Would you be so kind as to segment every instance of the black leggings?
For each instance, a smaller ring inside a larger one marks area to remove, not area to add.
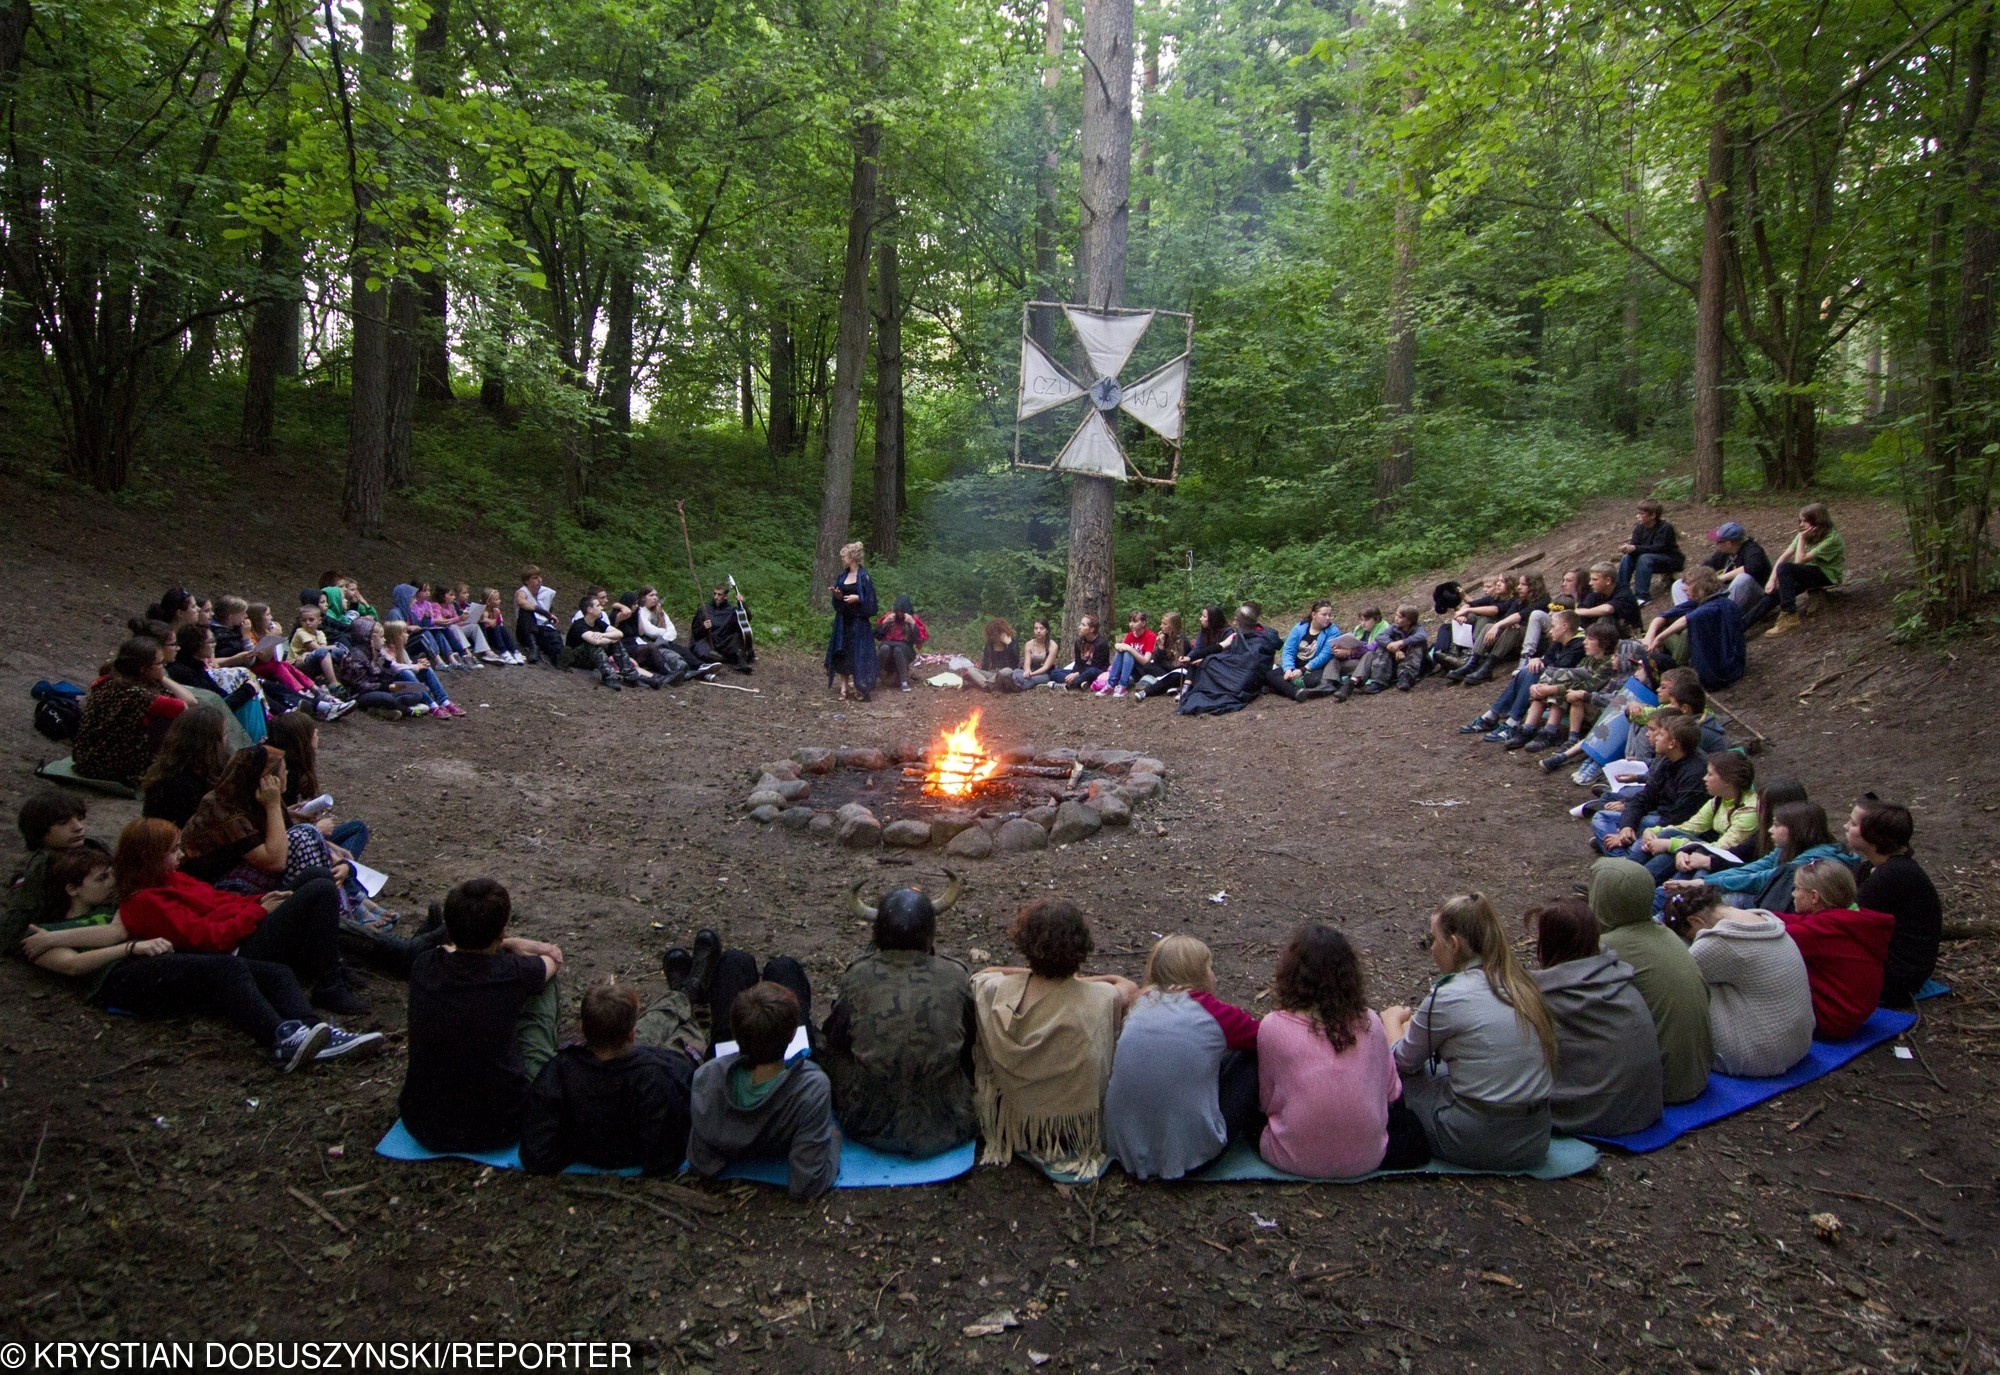
[[[803,967],[795,958],[777,955],[766,962],[760,977],[754,956],[742,950],[729,950],[722,955],[711,984],[711,1041],[734,1039],[729,1013],[737,996],[760,981],[774,981],[792,991],[799,1003],[801,1024],[811,1029],[811,989]]]
[[[1432,1151],[1421,1121],[1399,1098],[1390,1104],[1387,1125],[1388,1146],[1380,1170],[1410,1170],[1420,1168],[1432,1160]]]
[[[1255,1049],[1225,1053],[1219,1070],[1218,1093],[1219,1106],[1227,1128],[1229,1143],[1247,1142],[1254,1150],[1261,1139],[1267,1120],[1262,1108],[1257,1057]]]
[[[278,1026],[288,1021],[314,1022],[314,1013],[292,970],[280,963],[225,954],[174,954],[120,959],[107,973],[96,1000],[110,1011],[141,1017],[207,1015],[231,1023],[265,1048],[276,1044]]]
[[[339,946],[339,895],[335,882],[322,871],[319,876],[306,879],[238,946],[238,954],[253,961],[272,961],[288,967],[308,987],[320,987],[343,966]]]

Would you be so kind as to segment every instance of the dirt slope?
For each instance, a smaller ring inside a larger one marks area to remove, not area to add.
[[[402,1058],[280,1081],[220,1027],[107,1020],[14,961],[0,971],[0,1201],[11,1206],[46,1126],[35,1180],[0,1246],[0,1334],[43,1337],[638,1336],[653,1366],[742,1370],[1027,1368],[1033,1351],[1053,1370],[1419,1368],[1982,1369],[1994,1361],[1994,981],[1982,946],[1946,954],[1955,997],[1926,1005],[1914,1062],[1875,1051],[1849,1070],[1647,1158],[1607,1155],[1597,1172],[1562,1184],[1426,1179],[1343,1188],[1103,1185],[1059,1191],[1021,1167],[929,1189],[839,1194],[810,1207],[749,1186],[713,1191],[728,1211],[693,1231],[586,1182],[387,1165],[368,1149],[394,1116]],[[810,655],[768,661],[753,696],[713,689],[616,696],[546,670],[486,671],[452,684],[473,715],[461,722],[346,722],[325,732],[323,772],[343,811],[369,820],[394,903],[411,910],[477,871],[510,884],[525,933],[562,942],[580,983],[611,971],[655,992],[658,948],[711,923],[733,944],[798,953],[823,988],[863,942],[843,895],[856,876],[887,886],[903,871],[739,820],[747,768],[801,745],[922,742],[970,703],[929,689],[850,707],[831,701]],[[1368,951],[1377,1002],[1411,999],[1425,984],[1415,937],[1441,897],[1477,886],[1510,912],[1576,882],[1588,862],[1572,786],[1454,733],[1491,694],[1428,684],[1411,696],[1261,707],[1221,721],[1183,721],[1165,703],[1121,704],[1043,693],[984,702],[994,741],[1141,748],[1169,764],[1172,790],[1130,833],[971,869],[972,888],[940,933],[949,954],[1004,953],[1003,924],[1024,901],[1060,888],[1093,912],[1102,967],[1136,975],[1154,933],[1187,929],[1215,947],[1223,996],[1262,1009],[1277,947],[1302,919],[1337,921]],[[1760,774],[1800,776],[1837,811],[1865,786],[1910,799],[1920,818],[1919,850],[1959,917],[1993,914],[1996,774],[1991,640],[1902,648],[1886,638],[1903,555],[1894,512],[1842,504],[1859,589],[1802,635],[1753,647],[1753,671],[1728,700],[1770,743]],[[48,745],[28,729],[25,688],[37,676],[87,677],[137,607],[175,581],[288,601],[326,565],[358,570],[371,592],[412,574],[511,584],[516,560],[460,530],[404,521],[389,544],[359,550],[298,508],[282,474],[230,512],[196,500],[173,512],[98,511],[65,494],[8,486],[10,609],[0,651],[0,802],[10,817]],[[1619,502],[1492,561],[1544,550],[1546,570],[1617,544],[1631,516]],[[1776,545],[1789,511],[1763,502],[1728,509]],[[1023,1323],[1000,1337],[965,1339],[961,1328],[1000,1307]],[[401,1027],[400,989],[377,982],[372,1026]],[[91,831],[109,838],[134,808],[94,803]],[[1816,1240],[1808,1215],[1830,1210],[1845,1223],[1838,1246]],[[289,1191],[317,1198],[352,1231],[337,1232]],[[1673,510],[1688,533],[1722,517]]]

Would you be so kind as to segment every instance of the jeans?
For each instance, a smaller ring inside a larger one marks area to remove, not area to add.
[[[1018,669],[1008,671],[1016,690],[1025,691],[1037,688],[1051,681],[1052,674],[1045,672],[1030,674]]]
[[[1649,599],[1652,582],[1656,574],[1677,572],[1683,560],[1668,554],[1645,553],[1634,555],[1624,555],[1620,560],[1615,591],[1629,591],[1642,602]]]
[[[1639,818],[1627,818],[1631,808],[1629,804],[1616,813],[1600,810],[1591,817],[1592,831],[1604,855],[1615,858],[1637,858],[1637,839],[1627,846],[1614,849],[1605,843],[1609,836],[1629,825],[1637,833],[1642,833],[1650,826],[1659,825],[1658,813]]]
[[[727,950],[720,959],[711,984],[711,1034],[715,1040],[734,1039],[730,1012],[737,997],[760,981],[775,982],[789,989],[798,1000],[800,1024],[810,1029],[811,989],[802,965],[795,958],[777,955],[766,961],[760,977],[754,956],[742,950]]]
[[[884,641],[878,647],[878,661],[880,674],[894,677],[899,687],[907,685],[914,654],[913,646],[908,641]]]
[[[292,970],[281,963],[227,954],[178,954],[126,958],[113,965],[100,988],[97,1000],[109,1010],[138,1017],[205,1015],[228,1021],[266,1048],[276,1045],[278,1026],[287,1021],[315,1022],[315,1014]]]
[[[506,655],[519,652],[515,639],[504,624],[496,621],[492,626],[482,626],[480,629],[489,649],[502,655]]]
[[[445,705],[450,699],[433,669],[427,667],[419,669],[400,669],[401,680],[418,685],[424,692],[427,700],[434,706]]]
[[[1129,688],[1135,680],[1137,665],[1136,659],[1130,653],[1114,653],[1108,675],[1108,689]]]
[[[287,966],[305,984],[315,988],[328,981],[343,965],[338,943],[340,905],[338,892],[331,878],[320,875],[301,884],[238,946],[238,955],[253,960],[267,960]]]
[[[1530,690],[1536,681],[1536,675],[1524,666],[1516,671],[1508,683],[1496,697],[1487,713],[1502,721],[1521,721],[1531,702]]]

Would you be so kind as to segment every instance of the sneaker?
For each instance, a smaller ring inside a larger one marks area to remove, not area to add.
[[[1513,739],[1520,728],[1514,723],[1508,723],[1488,731],[1480,737],[1482,741],[1488,743],[1505,743]]]
[[[1148,689],[1142,687],[1134,691],[1132,695],[1132,700],[1136,702],[1143,702],[1146,698],[1148,694]]]
[[[322,1028],[328,1033],[324,1047],[315,1053],[314,1060],[330,1060],[345,1056],[366,1057],[380,1052],[386,1045],[386,1038],[379,1032],[353,1033],[323,1023]]]
[[[1113,689],[1111,695],[1115,698],[1123,698],[1127,696],[1127,689],[1121,686]]]
[[[308,1024],[300,1021],[289,1021],[277,1028],[278,1039],[273,1049],[273,1057],[282,1073],[291,1073],[314,1061],[329,1042],[332,1029],[325,1023]]]
[[[336,700],[328,703],[329,710],[324,718],[327,722],[337,721],[355,709],[356,704],[352,700],[344,701]]]
[[[1553,774],[1560,771],[1567,762],[1565,752],[1558,751],[1545,756],[1538,762],[1544,773]]]
[[[365,713],[375,719],[383,721],[400,721],[405,713],[399,708],[383,705],[377,705],[364,708]]]
[[[1482,714],[1481,716],[1458,728],[1458,734],[1483,734],[1496,728],[1500,723],[1496,718],[1489,714]]]
[[[913,690],[912,685],[908,682],[903,682],[899,684],[899,690],[906,693]]]
[[[1586,757],[1584,761],[1572,776],[1572,781],[1579,786],[1590,787],[1603,781],[1602,767],[1595,761]]]
[[[426,702],[420,702],[411,706],[408,710],[408,715],[412,717],[423,717],[432,714],[432,707]]]
[[[369,1003],[355,992],[344,979],[337,982],[330,979],[313,990],[310,996],[312,1005],[323,1010],[342,1016],[352,1016],[367,1011]]]
[[[1510,733],[1504,743],[1504,748],[1509,752],[1519,751],[1529,746],[1531,742],[1539,736],[1539,732],[1533,732],[1523,729],[1517,729]]]

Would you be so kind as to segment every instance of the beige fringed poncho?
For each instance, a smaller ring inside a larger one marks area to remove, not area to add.
[[[1108,1163],[1102,1137],[1102,1106],[1112,1067],[1121,1009],[1118,993],[1110,984],[1071,978],[1053,983],[1025,1013],[1017,1013],[1029,975],[981,972],[972,981],[977,1018],[975,1101],[984,1146],[981,1163],[1005,1165],[1017,1150],[1062,1174],[1094,1179]]]

